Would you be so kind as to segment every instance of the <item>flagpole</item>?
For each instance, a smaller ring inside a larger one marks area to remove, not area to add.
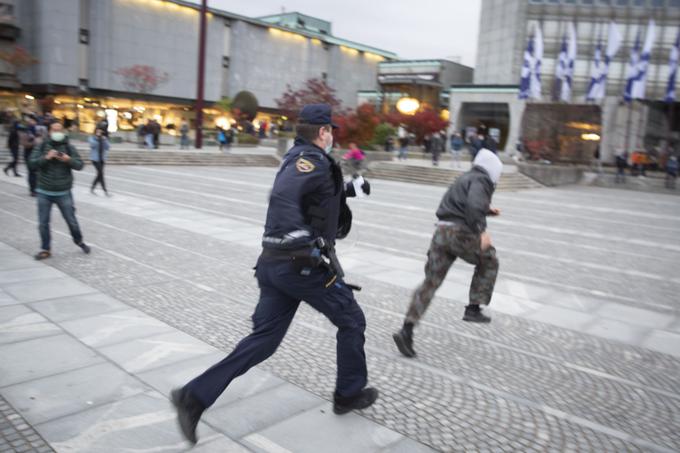
[[[629,150],[630,140],[630,134],[632,123],[632,107],[633,99],[627,103],[628,105],[628,110],[626,128],[625,138],[624,145],[624,150],[627,155],[632,155]]]

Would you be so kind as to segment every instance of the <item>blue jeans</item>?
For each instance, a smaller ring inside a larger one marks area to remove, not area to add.
[[[153,134],[146,134],[145,137],[145,143],[148,149],[153,149],[154,147],[154,138]]]
[[[52,204],[56,204],[68,226],[72,237],[75,244],[79,245],[83,240],[79,225],[75,216],[75,210],[71,193],[59,196],[53,196],[37,193],[38,203],[39,229],[41,240],[41,250],[50,250],[51,239],[50,228],[50,220]]]
[[[253,326],[252,333],[240,341],[231,354],[188,383],[184,388],[206,408],[213,404],[233,379],[241,375],[273,354],[283,339],[301,301],[306,302],[326,317],[337,329],[337,369],[336,392],[340,396],[351,397],[359,393],[367,384],[367,372],[364,345],[365,317],[351,290],[340,280],[325,288],[331,276],[321,268],[314,269],[310,275],[304,276],[288,261],[271,261],[261,257],[258,262],[256,274],[260,289],[260,299],[252,316]]]

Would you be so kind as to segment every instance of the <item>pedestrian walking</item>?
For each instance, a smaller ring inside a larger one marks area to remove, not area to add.
[[[34,117],[29,116],[25,118],[25,123],[19,127],[19,135],[20,145],[23,149],[23,154],[27,169],[27,179],[30,196],[34,197],[36,196],[37,176],[37,172],[29,166],[29,161],[35,145],[36,135],[36,125],[37,123]]]
[[[11,162],[6,165],[3,170],[6,176],[8,173],[11,168],[15,177],[21,177],[22,175],[18,173],[17,169],[19,156],[19,148],[20,144],[19,140],[18,121],[13,121],[10,126],[8,137],[7,146],[10,152],[12,158]]]
[[[216,137],[218,142],[219,150],[223,150],[227,143],[227,136],[224,130],[220,127],[218,127],[217,130],[217,135]]]
[[[352,178],[356,178],[360,176],[363,171],[363,167],[366,157],[364,153],[354,142],[350,142],[348,152],[343,155],[343,160],[348,167],[348,169],[351,174]]]
[[[75,211],[71,191],[73,183],[72,170],[82,170],[83,162],[75,147],[70,145],[61,123],[55,122],[51,124],[49,137],[37,148],[33,152],[29,161],[29,166],[38,172],[38,176],[36,192],[38,200],[39,228],[41,240],[41,251],[34,256],[37,261],[51,257],[51,245],[50,218],[52,205],[56,204],[68,226],[73,240],[86,254],[90,254],[90,247],[83,242],[83,237],[75,215]]]
[[[615,178],[615,183],[625,183],[625,170],[627,166],[627,161],[628,159],[627,152],[621,149],[617,153],[615,157],[615,161],[617,169],[617,172]]]
[[[187,122],[183,121],[180,127],[180,148],[183,149],[188,149],[189,145],[189,126]]]
[[[96,176],[92,183],[90,192],[95,195],[95,189],[97,184],[100,184],[106,196],[111,196],[107,190],[104,175],[104,166],[107,159],[110,146],[108,139],[101,129],[96,129],[94,135],[90,137],[89,141],[90,147],[90,158],[97,172]]]
[[[346,197],[356,195],[353,186],[344,184],[339,166],[328,154],[333,146],[331,107],[326,104],[313,104],[302,107],[296,129],[297,135],[293,146],[284,157],[274,182],[270,197],[262,244],[264,249],[257,262],[255,275],[260,288],[260,297],[254,312],[252,333],[241,341],[228,356],[182,387],[172,391],[171,398],[177,410],[181,431],[191,443],[197,443],[196,426],[203,412],[213,404],[233,380],[273,354],[283,339],[301,301],[306,302],[329,319],[337,328],[337,376],[333,407],[335,414],[341,414],[370,406],[378,397],[378,391],[367,386],[367,372],[364,348],[365,317],[352,292],[352,287],[343,281],[343,273],[334,251],[335,240],[346,236],[351,226],[351,213],[346,204]],[[362,190],[368,194],[371,188],[366,182]]]
[[[668,160],[666,164],[666,175],[665,184],[666,188],[672,189],[676,189],[676,181],[678,176],[679,168],[679,164],[678,160],[676,156],[671,156]]]
[[[109,123],[105,116],[96,124],[96,129],[97,129],[101,130],[102,135],[108,139],[109,135],[109,130],[108,132],[109,124]]]
[[[445,142],[443,137],[441,133],[436,132],[431,135],[430,142],[430,149],[432,153],[432,162],[433,166],[438,166],[441,154],[445,151]]]
[[[150,119],[144,127],[143,131],[145,139],[145,142],[147,149],[154,149],[155,147],[154,133],[155,129],[153,125],[154,121]]]
[[[451,150],[452,156],[452,166],[461,167],[460,160],[461,154],[464,142],[460,134],[456,132],[456,133],[452,134],[450,141]]]
[[[154,119],[154,120],[151,121],[151,132],[153,136],[153,147],[154,149],[158,149],[160,144],[160,140],[161,126],[159,122]]]
[[[425,268],[425,280],[414,292],[401,330],[394,334],[393,338],[400,352],[409,358],[416,355],[413,345],[413,330],[426,311],[436,291],[441,285],[451,266],[458,257],[475,266],[475,270],[470,287],[469,304],[465,308],[463,321],[485,323],[490,322],[491,318],[482,313],[480,305],[488,305],[491,300],[499,265],[490,236],[486,230],[486,215],[500,215],[499,210],[490,206],[492,195],[502,172],[502,164],[497,155],[484,148],[477,153],[471,170],[456,179],[445,194],[436,213],[438,220],[428,253],[428,259]]]

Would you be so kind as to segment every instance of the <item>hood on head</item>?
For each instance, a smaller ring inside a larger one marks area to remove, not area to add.
[[[489,175],[494,185],[498,183],[501,175],[503,164],[496,154],[489,150],[483,148],[478,151],[473,162],[473,166],[478,166],[484,169]]]

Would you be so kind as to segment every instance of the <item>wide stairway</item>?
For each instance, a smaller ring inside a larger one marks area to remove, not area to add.
[[[443,186],[448,186],[464,171],[443,167],[436,167],[413,164],[409,164],[406,162],[374,162],[369,165],[366,176],[371,178]],[[501,191],[514,191],[527,189],[540,188],[545,186],[532,179],[518,172],[509,172],[502,174],[496,190]],[[450,165],[447,161],[444,165]]]
[[[107,165],[150,165],[201,166],[246,166],[269,167],[279,167],[280,161],[273,154],[253,153],[254,154],[236,153],[232,154],[228,153],[205,152],[201,151],[174,151],[135,149],[124,150],[118,149],[112,149],[109,153]],[[4,167],[10,161],[9,152],[0,152],[0,165]],[[89,149],[85,149],[79,146],[78,151],[85,161],[89,163]],[[24,167],[24,162],[22,154],[19,162],[21,171]]]
[[[110,150],[107,165],[166,165],[189,166],[253,166],[276,167],[281,163],[275,156],[264,154],[238,154],[192,151],[183,152],[179,151],[147,150]]]

